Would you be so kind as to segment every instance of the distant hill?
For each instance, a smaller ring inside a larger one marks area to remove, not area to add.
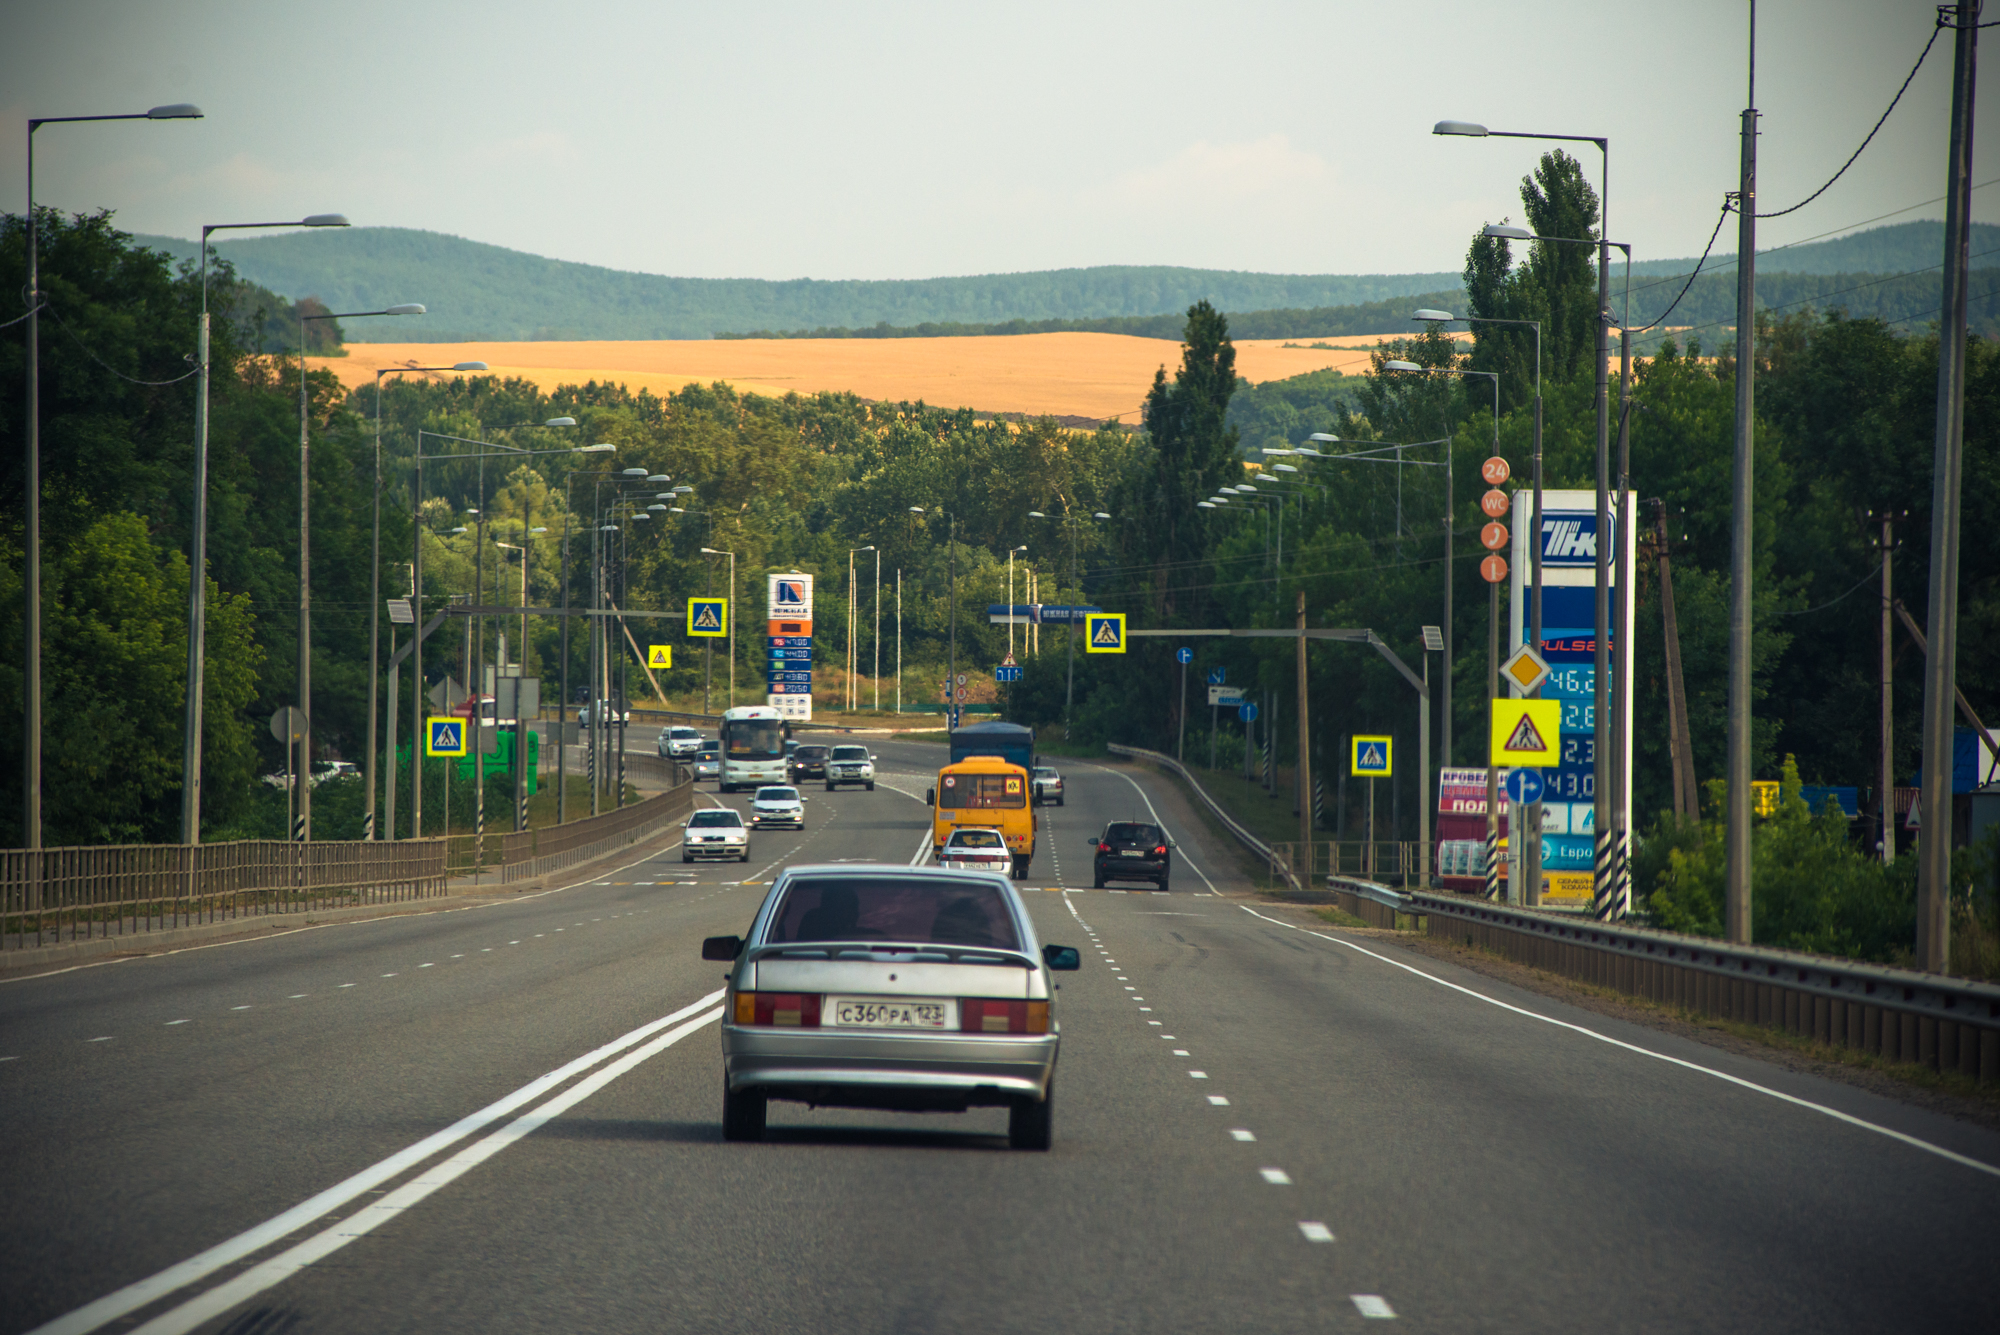
[[[785,280],[672,278],[549,259],[436,233],[396,228],[357,228],[235,240],[217,246],[246,280],[294,299],[315,295],[337,310],[421,300],[430,310],[422,319],[345,322],[348,341],[441,342],[500,340],[761,337],[915,337],[1084,330],[1178,339],[1185,308],[1205,297],[1230,315],[1233,334],[1245,338],[1340,336],[1396,329],[1418,305],[1456,308],[1463,300],[1457,273],[1386,275],[1281,275],[1154,266],[1123,266],[908,280]],[[1920,325],[1934,318],[1943,224],[1919,220],[1759,255],[1759,305],[1787,310],[1809,305]],[[1733,323],[1734,256],[1713,257],[1669,323],[1714,326]],[[1652,321],[1678,290],[1696,257],[1633,265],[1633,323]],[[1974,279],[1974,324],[1986,333],[2000,326],[2000,287]],[[1975,267],[2000,270],[2000,227],[1978,223],[1971,236]],[[136,240],[184,259],[196,254],[193,241],[141,235]],[[1614,271],[1614,299],[1622,287],[1622,268]]]
[[[423,319],[347,323],[348,340],[425,341],[706,338],[718,333],[765,329],[966,323],[1161,315],[1206,298],[1226,310],[1342,306],[1434,291],[1457,284],[1456,273],[1392,275],[1279,275],[1152,266],[1124,266],[909,280],[784,280],[672,278],[554,260],[436,233],[396,228],[354,228],[228,241],[215,247],[247,279],[286,294],[317,296],[337,310],[419,301],[430,309]],[[136,240],[184,259],[195,256],[195,242],[142,235]]]

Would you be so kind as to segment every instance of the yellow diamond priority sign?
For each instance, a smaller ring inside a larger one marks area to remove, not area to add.
[[[1113,653],[1122,654],[1126,651],[1125,614],[1111,613],[1087,613],[1085,618],[1086,634],[1086,651],[1090,653]]]
[[[1491,702],[1491,754],[1493,763],[1505,767],[1552,767],[1560,764],[1560,739],[1561,700],[1496,699]]]
[[[1549,675],[1549,665],[1536,651],[1533,647],[1524,643],[1501,665],[1501,676],[1524,694],[1534,691]]]

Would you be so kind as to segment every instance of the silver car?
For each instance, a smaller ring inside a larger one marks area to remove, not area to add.
[[[1023,901],[1006,876],[994,873],[866,864],[824,864],[789,868],[773,883],[745,938],[724,935],[703,942],[703,959],[733,961],[721,1033],[725,1070],[722,1131],[730,1141],[761,1140],[771,1098],[828,1107],[961,1112],[976,1106],[1009,1108],[1009,1140],[1016,1149],[1048,1149],[1052,1139],[1053,1084],[1060,1037],[1051,972],[1080,967],[1076,948],[1038,944]]]
[[[749,855],[749,832],[738,812],[730,808],[709,808],[695,811],[683,827],[682,861],[686,863],[702,857],[724,857],[747,862]]]
[[[795,787],[773,785],[757,788],[751,807],[750,820],[753,827],[760,828],[784,825],[804,830],[803,798]]]

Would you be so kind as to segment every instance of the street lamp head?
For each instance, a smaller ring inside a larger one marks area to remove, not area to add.
[[[347,227],[351,224],[345,215],[336,213],[308,215],[299,225],[306,227]]]
[[[646,479],[647,483],[656,485],[671,482],[671,476],[663,474],[649,474]]]
[[[1383,365],[1384,370],[1403,372],[1421,372],[1424,368],[1415,363],[1404,360],[1388,360]]]
[[[568,416],[559,416],[547,420],[542,424],[546,427],[572,427],[577,424],[576,419]]]
[[[575,447],[573,452],[594,454],[614,452],[617,446],[607,443],[598,443],[590,445]]]
[[[469,531],[467,527],[463,526],[458,526],[448,531],[448,535],[462,535]]]
[[[1296,474],[1299,470],[1293,465],[1280,463],[1273,465],[1273,471],[1278,473],[1289,474]]]
[[[454,364],[450,369],[457,372],[483,372],[488,370],[488,364],[483,361],[467,361]]]
[[[650,512],[665,512],[670,508],[665,505],[657,502],[646,507],[646,510]]]
[[[1463,121],[1441,120],[1434,125],[1433,134],[1444,136],[1486,137],[1489,133],[1487,127],[1481,124]]]
[[[628,517],[632,521],[650,521],[651,516],[647,513],[643,512],[635,512]]]
[[[1047,517],[1045,513],[1037,510],[1032,510],[1028,512],[1028,516],[1040,519]]]
[[[1455,321],[1460,318],[1449,312],[1430,308],[1423,308],[1415,311],[1410,318],[1416,321],[1429,321],[1433,322],[1448,321]]]
[[[600,527],[599,531],[604,532],[615,532],[620,531],[616,525],[604,525]]]
[[[1103,512],[1095,512],[1092,517],[1098,520],[1109,520],[1113,518],[1110,514]]]
[[[690,485],[682,484],[671,489],[673,494],[685,495],[692,494],[695,489]]]
[[[428,313],[425,305],[418,303],[405,303],[390,306],[384,310],[383,314],[392,316],[411,315],[422,315]]]
[[[1025,552],[1029,550],[1028,546],[1024,544],[1014,547],[1009,550],[1012,552]]]
[[[704,554],[730,555],[730,553],[707,547],[701,547],[700,552]]]
[[[545,533],[549,531],[545,526],[537,526],[529,529],[529,533]]]
[[[1197,503],[1197,508],[1204,508],[1212,510],[1218,508],[1213,502],[1204,500]]]
[[[669,507],[670,513],[680,514],[688,513],[683,507],[675,506],[673,507]]]
[[[622,470],[622,475],[628,477],[645,478],[649,474],[647,469],[640,467],[631,467]]]
[[[1325,442],[1336,443],[1340,441],[1340,437],[1334,434],[1319,432],[1310,434],[1309,439],[1316,442]]]
[[[1536,234],[1525,228],[1501,224],[1488,224],[1482,230],[1482,235],[1491,238],[1530,241],[1537,240]]]
[[[916,506],[908,507],[910,513],[921,514],[925,513],[924,507]]]
[[[146,118],[158,120],[165,119],[196,119],[203,118],[204,114],[195,104],[181,103],[156,106],[146,112]]]

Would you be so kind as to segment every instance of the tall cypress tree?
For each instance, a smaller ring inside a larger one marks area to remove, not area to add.
[[[1142,420],[1153,449],[1152,466],[1133,518],[1141,522],[1126,537],[1155,566],[1155,602],[1161,613],[1172,615],[1178,601],[1170,591],[1176,564],[1200,557],[1206,548],[1196,505],[1239,470],[1237,429],[1226,424],[1227,407],[1236,387],[1235,356],[1225,316],[1204,299],[1189,308],[1184,333],[1181,365],[1170,385],[1164,367],[1159,369],[1144,404]]]

